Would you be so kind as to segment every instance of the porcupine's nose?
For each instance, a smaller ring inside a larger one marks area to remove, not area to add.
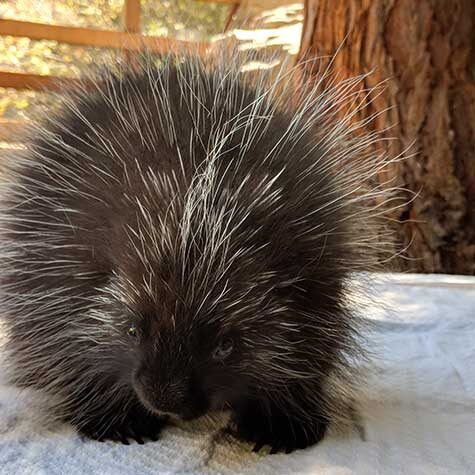
[[[175,415],[184,420],[188,420],[193,419],[202,415],[207,411],[206,399],[200,390],[193,384],[186,380],[185,385],[181,382],[177,383],[172,382],[159,389],[159,396],[157,399],[157,409],[162,412]]]
[[[182,399],[183,390],[177,382],[159,382],[156,377],[151,377],[151,372],[147,371],[145,367],[141,367],[136,373],[134,377],[134,384],[135,390],[139,398],[146,408],[154,412],[159,412],[177,415],[182,405]]]
[[[176,415],[180,417],[186,406],[183,385],[176,382],[171,382],[169,383],[160,385],[156,391],[153,403],[157,410],[164,413]]]
[[[151,411],[157,413],[172,415],[184,420],[192,419],[201,415],[206,411],[206,405],[200,391],[196,390],[194,384],[190,383],[189,378],[183,378],[179,380],[164,381],[149,377],[146,371],[142,370],[137,372],[134,379],[134,384],[137,394],[143,405]]]

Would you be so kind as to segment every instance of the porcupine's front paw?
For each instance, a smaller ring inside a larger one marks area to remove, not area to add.
[[[157,441],[161,430],[166,423],[166,418],[155,416],[144,409],[137,406],[129,411],[125,418],[117,418],[117,414],[112,414],[107,418],[97,417],[97,422],[92,421],[80,426],[79,432],[89,438],[100,441],[110,440],[120,442],[126,445],[130,444],[129,439],[135,440],[138,444],[144,444],[146,440]]]
[[[231,433],[241,439],[255,444],[252,451],[257,452],[263,447],[267,445],[271,448],[270,454],[281,452],[289,453],[297,449],[303,449],[320,441],[324,437],[328,423],[323,417],[321,421],[313,421],[310,423],[303,423],[296,418],[284,413],[277,409],[271,409],[269,414],[256,405],[248,407],[244,412],[236,416]]]

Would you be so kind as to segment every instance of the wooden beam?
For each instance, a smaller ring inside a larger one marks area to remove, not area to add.
[[[200,52],[204,50],[209,46],[205,43],[189,42],[154,36],[141,36],[140,34],[87,28],[66,27],[62,26],[12,20],[0,19],[0,35],[7,35],[17,37],[26,37],[36,40],[52,40],[65,43],[84,46],[126,49],[134,51],[138,51],[146,48],[152,52],[164,53],[172,49],[190,49]]]
[[[8,35],[18,37],[28,37],[35,40],[51,40],[84,46],[104,47],[117,48],[121,46],[120,41],[122,33],[118,32],[94,29],[70,27],[12,20],[8,20],[0,19],[0,35]]]
[[[239,9],[240,5],[239,3],[236,3],[230,7],[228,15],[224,29],[225,32],[228,32],[231,27],[232,24],[235,16]]]
[[[124,3],[123,17],[123,21],[124,31],[130,34],[140,34],[141,28],[141,23],[140,19],[141,9],[140,0],[125,0]],[[124,49],[123,53],[125,60],[132,64],[136,64],[136,57],[134,52],[128,49]]]
[[[141,29],[141,21],[140,17],[141,13],[141,9],[140,0],[125,0],[124,7],[124,30],[130,33],[140,33]]]
[[[21,137],[28,123],[26,120],[4,119],[0,117],[0,142],[14,142]]]
[[[77,82],[79,80],[73,78],[50,76],[25,73],[17,73],[0,71],[0,87],[8,88],[33,90],[42,91],[48,90],[51,91],[57,91],[63,88],[65,84],[69,85],[73,82]]]
[[[240,4],[241,2],[241,0],[194,0],[197,1],[205,3],[218,3],[231,5],[236,4]]]

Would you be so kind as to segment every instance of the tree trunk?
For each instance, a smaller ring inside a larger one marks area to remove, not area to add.
[[[391,125],[389,134],[399,139],[391,143],[391,154],[396,155],[413,143],[411,150],[416,152],[415,156],[397,164],[391,171],[400,185],[419,193],[418,197],[398,211],[398,216],[404,223],[398,227],[398,239],[403,246],[411,243],[405,255],[414,259],[402,263],[403,268],[423,272],[437,272],[475,274],[475,1],[469,0],[305,0],[306,7],[301,49],[298,57],[332,55],[341,47],[334,60],[334,69],[343,77],[355,76],[375,70],[365,81],[365,86],[371,87],[386,79],[387,85],[383,93],[363,113],[368,116],[376,110],[384,111],[371,125],[381,130]]]

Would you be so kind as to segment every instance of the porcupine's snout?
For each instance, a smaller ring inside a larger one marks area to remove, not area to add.
[[[144,361],[134,375],[133,382],[134,388],[140,400],[145,407],[153,413],[171,415],[183,420],[188,420],[196,418],[206,413],[208,408],[207,400],[204,393],[200,388],[199,382],[197,377],[191,370],[171,367],[166,369],[166,372],[160,369],[167,365],[151,364]]]

